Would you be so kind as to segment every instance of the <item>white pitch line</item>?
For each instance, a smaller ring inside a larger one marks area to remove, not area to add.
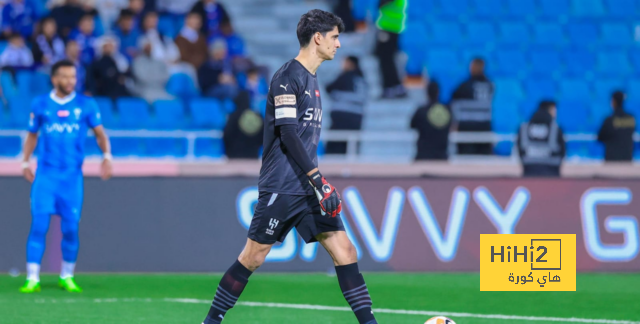
[[[620,320],[596,319],[574,318],[543,317],[529,316],[504,315],[500,314],[484,314],[462,313],[430,311],[374,308],[374,313],[382,313],[408,315],[438,316],[478,318],[506,320],[531,321],[560,322],[583,323],[614,324],[640,324],[640,322]],[[347,307],[327,306],[320,305],[300,304],[271,303],[259,302],[239,301],[237,305],[253,307],[281,308],[296,309],[320,310],[337,311],[344,311],[351,312],[351,308]],[[164,300],[168,302],[207,304],[211,302],[207,300],[193,299],[172,299],[168,298]]]
[[[445,316],[455,318],[475,318],[516,321],[533,321],[554,322],[577,323],[616,324],[640,324],[640,322],[636,321],[601,319],[546,317],[509,315],[497,314],[480,314],[430,311],[374,308],[374,313],[380,313],[406,315],[441,316]],[[35,302],[40,303],[48,302],[55,303],[66,303],[83,302],[106,303],[133,302],[151,302],[160,301],[176,303],[197,304],[211,304],[210,300],[183,298],[166,298],[162,299],[140,298],[113,298],[91,299],[77,299],[65,298],[63,299],[36,299]],[[350,307],[326,306],[321,305],[301,304],[273,303],[260,302],[239,301],[238,306],[275,308],[317,310],[338,311],[351,312]]]

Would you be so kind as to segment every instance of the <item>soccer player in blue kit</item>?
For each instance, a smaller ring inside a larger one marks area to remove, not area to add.
[[[202,324],[220,324],[229,309],[234,306],[248,282],[250,276],[264,261],[275,242],[282,242],[291,229],[295,227],[306,243],[319,242],[327,251],[333,260],[339,285],[359,324],[377,324],[372,309],[372,301],[363,277],[358,268],[356,250],[346,234],[340,217],[341,203],[339,193],[318,171],[317,151],[322,121],[322,108],[316,72],[322,62],[333,59],[340,44],[337,36],[345,29],[342,20],[334,14],[316,9],[303,14],[296,28],[300,49],[298,56],[284,64],[273,76],[268,95],[264,131],[264,147],[259,182],[259,196],[245,246],[238,258],[221,279],[208,314]]]
[[[51,215],[59,215],[61,219],[62,242],[61,246],[63,258],[59,282],[60,287],[70,292],[79,292],[83,290],[74,282],[74,272],[79,246],[78,232],[83,198],[83,181],[82,166],[84,158],[84,143],[89,128],[93,130],[99,147],[103,153],[103,160],[101,166],[101,177],[105,180],[110,178],[112,170],[109,140],[102,125],[99,108],[93,99],[74,92],[76,84],[76,68],[72,62],[64,60],[53,64],[51,71],[51,79],[54,89],[50,94],[38,96],[32,102],[27,136],[23,149],[23,175],[31,184],[31,204],[32,222],[27,244],[27,281],[19,290],[24,293],[40,292],[40,283],[39,276],[41,260],[45,249],[45,241]],[[38,167],[35,177],[29,165],[29,159],[36,147],[38,143]]]

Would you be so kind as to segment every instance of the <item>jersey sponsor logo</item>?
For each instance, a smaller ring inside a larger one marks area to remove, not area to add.
[[[271,218],[269,222],[269,229],[266,229],[266,234],[271,235],[275,234],[274,233],[274,229],[278,226],[279,222],[279,220],[272,218]]]
[[[289,105],[296,105],[296,99],[295,95],[280,95],[274,97],[274,102],[276,107],[280,106]]]
[[[57,116],[60,117],[68,117],[70,114],[71,113],[67,110],[60,110],[57,112]]]
[[[302,119],[306,121],[312,121],[310,120],[322,122],[322,109],[318,108],[308,108],[305,113],[305,117]]]
[[[320,94],[319,90],[315,90],[315,93],[316,97],[320,97]]]
[[[51,123],[53,124],[46,125],[45,129],[46,133],[72,133],[80,130],[80,125],[77,123]]]
[[[286,92],[287,90],[288,84],[284,85],[280,85],[281,89],[282,87]]]
[[[288,118],[297,118],[297,112],[296,108],[278,108],[276,109],[275,110],[275,119]]]
[[[305,93],[306,94],[310,97],[308,98],[311,98],[311,95],[309,90],[306,90]]]

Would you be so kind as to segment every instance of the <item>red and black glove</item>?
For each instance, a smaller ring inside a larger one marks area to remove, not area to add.
[[[340,196],[335,187],[328,183],[325,178],[321,175],[319,171],[317,171],[310,176],[310,183],[313,187],[320,204],[322,210],[322,214],[331,217],[336,217],[341,211],[341,200]]]

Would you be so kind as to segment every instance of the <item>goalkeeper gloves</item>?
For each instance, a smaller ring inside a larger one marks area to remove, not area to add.
[[[321,175],[319,171],[317,171],[310,176],[310,183],[314,190],[319,201],[322,211],[323,216],[328,215],[331,217],[336,217],[341,211],[341,201],[340,196],[335,187],[328,183],[325,178]]]

